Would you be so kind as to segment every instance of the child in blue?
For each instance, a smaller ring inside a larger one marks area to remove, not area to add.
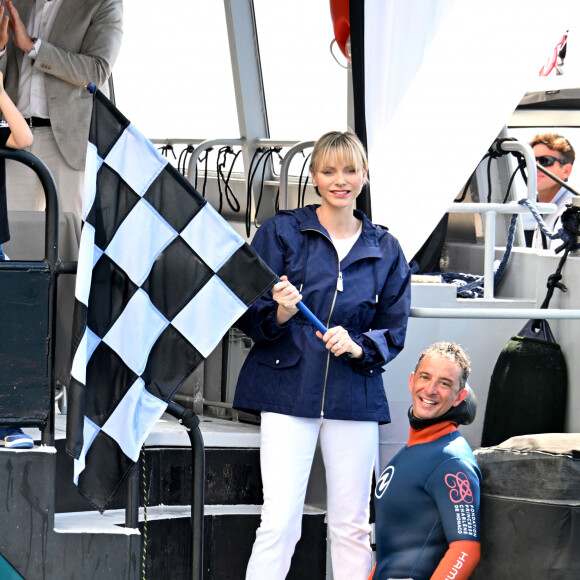
[[[0,109],[5,120],[0,122],[0,147],[18,149],[30,146],[33,138],[32,133],[22,116],[4,89],[2,73],[0,71]],[[3,251],[3,244],[10,239],[7,210],[5,168],[5,160],[1,157],[0,162],[0,261],[4,261],[6,257]],[[0,427],[0,446],[15,448],[33,448],[33,440],[18,428],[10,427]],[[2,6],[1,19],[3,10]]]

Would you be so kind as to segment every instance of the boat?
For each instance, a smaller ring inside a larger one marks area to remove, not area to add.
[[[152,2],[126,3],[123,48],[113,72],[116,104],[242,236],[250,241],[259,225],[279,209],[317,202],[307,176],[308,154],[315,139],[327,130],[352,128],[366,137],[371,165],[371,187],[360,206],[399,237],[407,256],[414,256],[447,212],[449,220],[437,272],[464,273],[479,279],[480,296],[458,297],[458,287],[432,272],[413,278],[412,309],[405,350],[388,365],[384,377],[393,423],[381,427],[379,465],[384,465],[408,439],[408,377],[420,352],[433,341],[458,341],[473,359],[470,382],[479,402],[475,421],[461,430],[472,447],[480,450],[491,375],[504,345],[530,318],[546,317],[565,357],[570,381],[563,434],[580,434],[580,393],[573,381],[580,373],[580,358],[576,354],[580,308],[580,254],[570,253],[562,273],[567,292],[556,291],[547,310],[540,313],[549,276],[555,272],[562,255],[527,247],[522,219],[510,233],[512,214],[525,215],[530,211],[517,201],[527,198],[535,202],[535,165],[527,143],[534,133],[549,127],[580,143],[580,83],[568,74],[577,37],[569,29],[569,52],[559,74],[538,78],[541,65],[579,9],[571,1],[548,18],[538,3],[488,3],[478,8],[454,1],[421,2],[421,19],[401,3],[359,3],[379,13],[363,30],[367,50],[354,49],[356,20],[348,2],[297,1],[283,5],[266,0],[226,0],[222,3],[172,0],[160,8]],[[74,487],[72,459],[64,451],[67,414],[66,369],[70,339],[60,334],[47,350],[57,320],[70,319],[80,225],[50,205],[46,215],[11,211],[13,238],[6,248],[11,264],[0,266],[0,279],[10,279],[14,302],[22,302],[22,287],[31,290],[29,318],[43,320],[40,336],[19,338],[16,332],[0,344],[0,360],[20,360],[20,367],[2,363],[14,384],[22,384],[23,345],[33,345],[23,354],[33,361],[32,374],[39,377],[20,409],[38,446],[29,451],[0,450],[5,475],[0,482],[2,529],[0,533],[0,573],[5,579],[196,578],[219,580],[243,578],[260,513],[259,424],[254,417],[231,409],[237,375],[252,342],[233,327],[210,356],[181,387],[173,399],[177,407],[192,411],[199,421],[186,429],[177,412],[164,415],[146,439],[143,460],[103,514],[96,512]],[[327,551],[324,469],[317,453],[308,490],[301,537],[288,579],[332,579]],[[192,499],[199,490],[200,457],[193,452],[191,434],[198,429],[203,441],[202,521],[194,521]],[[518,573],[538,550],[531,544],[528,552],[513,554],[516,569],[502,578],[545,578]],[[514,152],[527,160],[528,184],[516,180],[504,202],[516,163]],[[20,314],[3,301],[2,320],[22,329]],[[580,577],[580,558],[572,553],[570,569],[557,578]],[[509,248],[510,256],[500,281],[493,283],[495,267]],[[367,68],[374,53],[393,55],[381,68]],[[144,39],[154,39],[155,61],[143,57]],[[575,515],[580,497],[558,498]],[[390,99],[374,118],[370,111],[384,96]],[[523,8],[530,18],[518,25]],[[423,130],[437,116],[435,129]]]

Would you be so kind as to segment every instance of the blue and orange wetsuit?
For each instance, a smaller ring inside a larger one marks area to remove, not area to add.
[[[411,429],[409,442],[389,463],[378,480],[375,492],[377,562],[373,580],[403,579],[424,580],[467,579],[479,561],[480,550],[479,537],[479,514],[481,474],[469,445],[457,430],[456,422],[445,421],[419,430]]]

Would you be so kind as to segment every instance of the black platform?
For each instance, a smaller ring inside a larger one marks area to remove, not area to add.
[[[472,575],[472,580],[487,580],[494,578],[505,580],[578,580],[580,576],[580,434],[559,433],[513,437],[498,446],[476,450],[475,454],[483,476],[481,507],[482,554],[480,563]]]
[[[72,460],[64,451],[65,417],[57,414],[55,447],[37,447],[32,451],[0,450],[0,466],[9,477],[0,478],[0,493],[10,501],[0,502],[0,516],[3,522],[14,522],[14,526],[0,526],[0,554],[26,579],[60,580],[64,578],[121,579],[133,580],[141,577],[141,562],[144,557],[148,578],[191,579],[191,558],[192,538],[190,514],[191,490],[191,454],[184,428],[166,415],[148,437],[145,458],[146,484],[148,492],[146,534],[144,512],[141,507],[138,531],[125,528],[124,490],[116,496],[110,510],[101,515],[91,508],[72,483]],[[259,465],[259,431],[258,427],[205,418],[201,425],[206,447],[204,541],[204,580],[243,580],[259,520],[262,495]],[[325,511],[307,506],[304,513],[302,538],[297,546],[288,578],[292,580],[326,580],[327,536]],[[34,437],[38,436],[36,429],[26,429]],[[143,498],[143,485],[140,477],[140,497]]]

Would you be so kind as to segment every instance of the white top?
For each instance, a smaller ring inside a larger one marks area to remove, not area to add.
[[[339,261],[342,261],[349,252],[352,247],[360,236],[362,231],[362,221],[357,231],[353,236],[346,238],[342,239],[336,238],[331,238],[332,241],[338,254]]]
[[[63,0],[36,0],[34,7],[31,11],[27,26],[27,30],[30,36],[39,38],[29,55],[24,55],[20,75],[17,107],[25,118],[34,117],[49,118],[48,106],[45,87],[45,73],[33,69],[33,61],[36,56],[43,38],[49,35],[61,4]]]

